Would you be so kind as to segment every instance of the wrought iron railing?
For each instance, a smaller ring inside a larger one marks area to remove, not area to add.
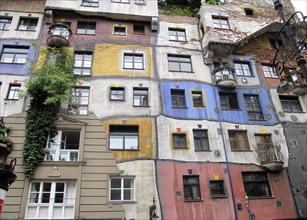
[[[232,80],[236,81],[236,77],[234,73],[234,69],[230,66],[221,66],[223,67],[214,68],[212,71],[212,72],[214,76],[215,82],[226,80]]]
[[[262,163],[260,164],[265,164],[277,162],[282,162],[284,161],[284,157],[282,153],[281,154],[281,149],[280,145],[276,144],[257,144],[257,149],[256,149],[258,160]]]

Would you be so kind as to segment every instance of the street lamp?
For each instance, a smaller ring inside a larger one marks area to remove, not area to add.
[[[149,207],[149,216],[150,220],[156,220],[160,217],[158,215],[157,217],[156,210],[155,199],[153,196],[153,205]]]

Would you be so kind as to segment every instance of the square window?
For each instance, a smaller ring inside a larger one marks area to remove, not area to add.
[[[229,27],[228,18],[226,17],[212,16],[212,19],[214,28],[225,29],[230,29]]]
[[[169,40],[174,41],[184,41],[182,42],[186,41],[186,34],[184,29],[169,28]]]
[[[228,130],[230,144],[231,148],[231,150],[236,150],[243,151],[250,150],[249,145],[247,134],[247,132],[246,131],[230,130],[229,132]]]
[[[171,93],[172,107],[175,108],[184,108],[186,107],[185,94],[185,90],[173,89],[171,89]]]
[[[109,188],[110,189],[109,198],[110,202],[115,201],[123,201],[121,202],[130,201],[134,201],[135,195],[135,182],[133,177],[110,177]]]
[[[187,149],[186,136],[186,134],[184,134],[174,133],[173,135],[172,133],[173,144],[173,148],[176,149]]]
[[[10,83],[8,92],[7,97],[7,99],[14,100],[18,100],[19,98],[19,92],[21,85],[22,84],[11,84]]]
[[[137,126],[128,126],[114,125],[110,125],[109,147],[109,149],[114,150],[135,150],[139,149],[139,127]]]
[[[134,24],[133,27],[133,32],[136,34],[145,34],[145,26],[143,25]]]
[[[133,105],[136,106],[148,106],[148,88],[133,88]]]
[[[114,30],[113,34],[119,36],[126,36],[126,27],[124,26],[114,26]]]
[[[268,179],[267,177],[267,173],[263,172],[243,172],[242,174],[245,191],[248,197],[252,198],[256,198],[271,197],[271,192]]]
[[[297,96],[279,96],[280,101],[284,112],[302,113],[303,112],[298,98]]]
[[[203,96],[202,91],[192,91],[192,95],[193,105],[195,107],[204,107]]]
[[[124,69],[144,70],[144,56],[143,54],[131,53],[124,53],[123,66]]]
[[[209,143],[208,135],[208,131],[204,129],[193,129],[194,147],[196,152],[197,151],[208,151],[210,150]]]
[[[111,87],[110,90],[110,100],[115,101],[124,101],[125,98],[124,93],[124,88],[120,87]]]
[[[227,196],[225,190],[224,185],[224,181],[222,180],[211,180],[210,183],[210,187],[211,197],[214,198],[226,197]]]
[[[25,64],[28,58],[29,46],[3,46],[3,48],[1,56],[1,62],[4,63],[23,64]]]
[[[241,62],[235,61],[234,64],[235,72],[237,76],[252,76],[250,68],[250,64],[247,62]]]
[[[262,112],[260,105],[259,100],[257,95],[244,95],[244,98],[247,111],[249,119],[250,120],[255,120],[253,121],[260,120],[264,120]]]
[[[68,107],[68,114],[85,115],[89,114],[88,113],[89,100],[90,88],[88,87],[74,87],[76,88],[72,88],[72,94],[70,103]]]
[[[79,34],[94,35],[95,33],[96,27],[96,23],[94,22],[78,22],[77,27],[77,34]]]
[[[191,57],[189,56],[170,55],[169,55],[168,56],[168,69],[169,71],[186,72],[192,72],[192,68]]]
[[[184,197],[185,201],[194,201],[201,200],[200,188],[199,177],[200,176],[183,176],[184,192]]]
[[[145,4],[145,0],[135,0],[135,4]]]
[[[112,0],[112,2],[121,3],[130,3],[130,0]]]
[[[74,65],[73,70],[75,75],[83,76],[87,76],[91,75],[92,61],[92,52],[80,51],[81,52],[76,51],[74,55]]]
[[[9,30],[12,22],[12,18],[10,17],[2,17],[1,15],[0,20],[0,30]]]
[[[30,18],[26,17],[28,18],[20,18],[20,19],[17,29],[20,30],[27,30],[27,31],[31,30],[35,30],[37,26],[38,20],[38,18]]]
[[[276,72],[274,67],[270,65],[263,65],[265,64],[262,65],[264,76],[267,78],[279,78]]]
[[[83,6],[98,7],[99,5],[99,0],[82,0],[82,6]]]
[[[219,92],[220,101],[221,105],[221,108],[225,110],[238,110],[239,108],[236,94],[234,93],[227,93]]]

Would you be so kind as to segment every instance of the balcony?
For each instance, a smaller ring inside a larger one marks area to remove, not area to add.
[[[232,88],[232,89],[236,88],[237,82],[237,81],[236,77],[234,73],[234,69],[230,66],[222,66],[213,69],[212,73],[214,76],[214,80],[216,85],[220,87],[227,88]]]
[[[257,151],[256,149],[257,154],[257,158],[260,162],[262,167],[263,167],[273,172],[277,172],[281,170],[282,170],[284,162],[283,163],[284,157],[280,151],[281,148],[280,145],[268,144],[257,144]]]
[[[50,36],[49,37],[47,40],[47,45],[51,47],[62,48],[60,47],[65,47],[69,46],[69,37],[71,36],[72,32],[69,26],[70,25],[68,25],[64,23],[58,22],[50,25],[48,32]]]
[[[294,94],[299,95],[303,95],[307,93],[307,85],[306,81],[302,76],[302,75],[298,73],[293,75],[292,74],[293,83],[294,87],[292,91],[290,91]]]

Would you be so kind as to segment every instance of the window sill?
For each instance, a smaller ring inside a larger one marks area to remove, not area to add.
[[[133,105],[133,107],[143,107],[147,108],[151,106],[148,105],[145,105],[141,106]]]
[[[211,199],[224,199],[229,197],[225,195],[223,196],[211,196]]]
[[[135,204],[138,202],[134,201],[109,201],[109,204]]]
[[[36,30],[23,30],[15,29],[15,31],[28,32],[36,32]]]
[[[4,62],[0,62],[0,64],[8,64],[21,65],[25,65],[27,63],[12,63]]]
[[[41,165],[50,166],[54,166],[55,164],[59,166],[72,166],[70,167],[85,166],[86,164],[86,162],[82,161],[43,161],[42,160]]]
[[[111,3],[125,4],[130,4],[130,2],[117,2],[111,1]]]
[[[193,108],[206,108],[206,106],[193,106]]]
[[[189,148],[175,148],[173,147],[174,150],[189,150]]]
[[[142,151],[139,149],[108,149],[111,151]]]
[[[249,119],[249,121],[260,121],[258,122],[264,121],[268,121],[264,119],[259,120],[255,120]]]
[[[177,40],[168,40],[171,42],[177,42],[184,43],[188,43],[188,41],[187,40],[183,41]]]
[[[108,101],[117,101],[115,102],[120,101],[126,101],[124,99],[120,100],[121,99],[111,99]]]
[[[142,6],[147,4],[143,3],[135,3],[135,5],[142,5]]]
[[[232,152],[253,152],[253,150],[241,150],[231,149]]]
[[[0,31],[11,31],[8,29],[0,29]]]
[[[127,68],[123,68],[123,70],[130,71],[145,71],[145,69],[141,69]]]
[[[240,109],[220,109],[223,111],[243,111]]]
[[[173,73],[195,73],[192,71],[178,71],[172,70],[168,70],[168,72]]]
[[[201,152],[212,152],[212,150],[195,150],[195,152],[198,152],[196,153]]]
[[[259,200],[266,199],[264,200],[269,199],[275,199],[275,197],[252,197],[248,196],[248,199],[251,200]]]
[[[90,35],[95,36],[96,34],[97,33],[93,34],[80,33],[75,33],[78,35],[86,35],[86,36]]]
[[[96,7],[96,8],[100,6],[96,6],[84,5],[80,5],[83,7],[92,7],[90,8]]]
[[[10,101],[18,101],[20,99],[10,99],[6,98],[3,100]]]
[[[201,199],[197,199],[199,200],[184,200],[184,202],[203,202],[203,200]]]
[[[284,113],[290,114],[295,113],[300,113],[298,114],[302,113],[306,113],[302,111],[303,112],[296,112],[284,111]]]
[[[188,109],[188,107],[176,107],[172,106],[172,108],[179,109]]]
[[[238,77],[244,77],[255,78],[255,76],[251,76],[239,75],[235,75]]]

